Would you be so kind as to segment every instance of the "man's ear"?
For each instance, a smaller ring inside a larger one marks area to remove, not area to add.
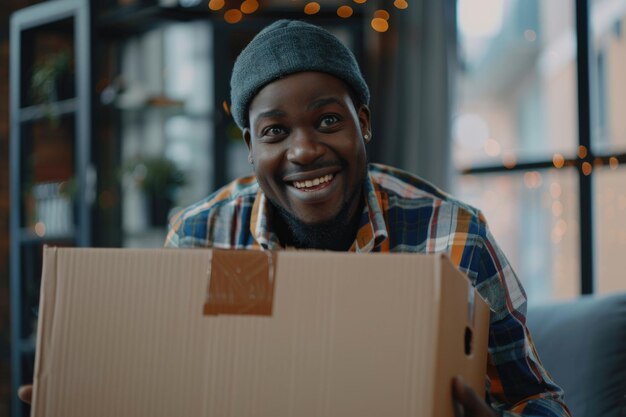
[[[358,114],[359,123],[362,135],[364,137],[367,133],[371,138],[371,124],[370,119],[371,121],[370,111],[367,105],[364,104],[359,107],[357,116]]]
[[[251,143],[251,136],[250,129],[248,128],[244,128],[243,131],[243,136],[244,142],[245,142],[248,149],[248,163],[253,164],[252,154]]]

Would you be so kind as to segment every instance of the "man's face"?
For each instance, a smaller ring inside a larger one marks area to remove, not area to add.
[[[248,147],[258,181],[266,196],[274,203],[290,213],[304,223],[311,225],[324,223],[335,218],[344,207],[350,219],[354,216],[359,205],[360,192],[366,173],[366,156],[363,135],[370,132],[368,107],[364,106],[356,109],[346,85],[343,81],[328,74],[316,72],[304,72],[295,74],[268,84],[253,99],[249,108],[249,128],[244,129],[244,138]]]

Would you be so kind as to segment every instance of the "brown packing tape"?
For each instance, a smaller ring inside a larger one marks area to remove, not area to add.
[[[208,275],[209,279],[206,299],[203,311],[205,315],[251,315],[272,316],[275,279],[275,263],[274,254],[268,251],[239,251],[211,250]]]

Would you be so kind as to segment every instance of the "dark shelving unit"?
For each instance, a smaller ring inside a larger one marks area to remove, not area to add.
[[[10,257],[12,392],[16,393],[19,385],[31,383],[36,346],[35,341],[40,282],[42,249],[45,245],[64,246],[89,246],[91,242],[91,202],[93,193],[90,174],[91,110],[90,65],[90,13],[88,0],[53,0],[22,9],[11,15],[10,49]],[[48,100],[36,99],[33,90],[35,69],[61,54],[67,54],[66,67],[50,79],[55,93]],[[12,395],[12,417],[29,416],[29,408]],[[63,196],[60,185],[71,181],[74,186],[70,196]]]

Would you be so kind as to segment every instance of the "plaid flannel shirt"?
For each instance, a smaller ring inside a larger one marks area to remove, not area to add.
[[[526,295],[508,261],[495,242],[483,215],[479,210],[455,200],[426,182],[406,172],[378,164],[371,164],[364,187],[366,203],[361,214],[361,223],[351,250],[358,252],[390,252],[447,253],[455,265],[466,274],[491,308],[487,386],[487,397],[493,408],[505,416],[539,416],[562,417],[571,415],[562,400],[563,392],[553,381],[540,362],[525,322]],[[278,250],[283,248],[271,227],[271,209],[254,176],[239,179],[222,188],[204,200],[184,210],[172,219],[165,245],[171,247],[211,247],[227,249],[255,249]]]

